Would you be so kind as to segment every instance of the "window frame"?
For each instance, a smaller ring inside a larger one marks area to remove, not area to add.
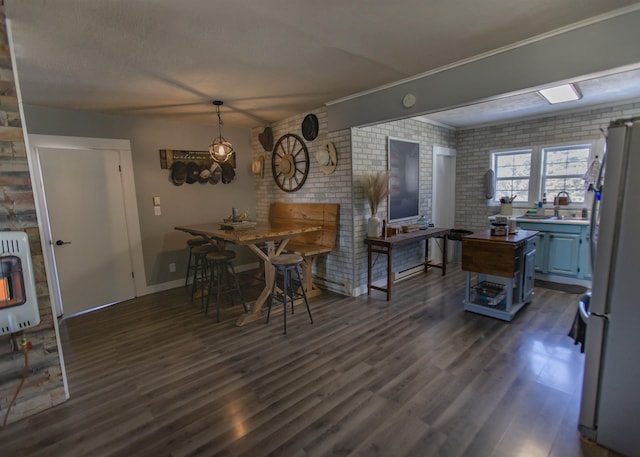
[[[531,164],[529,176],[529,190],[527,200],[528,201],[530,200],[532,189],[531,190],[532,180],[532,176],[534,172],[534,149],[530,147],[526,147],[522,148],[513,148],[502,150],[491,150],[491,169],[494,171],[496,183],[496,188],[499,180],[497,169],[497,158],[501,156],[506,156],[520,154],[529,154],[531,159]],[[500,199],[501,195],[498,195],[496,190],[496,194],[491,201],[491,204],[498,205],[500,204]],[[527,202],[523,202],[516,199],[513,205],[522,205],[527,203]]]
[[[547,179],[551,179],[572,177],[582,177],[588,169],[589,165],[595,156],[593,152],[594,148],[594,142],[588,141],[576,143],[572,142],[571,143],[555,144],[551,146],[540,146],[540,179],[539,192],[541,200],[544,193],[544,186]],[[589,153],[586,160],[586,166],[584,172],[579,175],[563,175],[553,176],[546,173],[548,167],[546,153],[548,151],[567,149],[585,149],[589,149]],[[584,206],[587,201],[587,190],[583,188],[582,202],[576,202],[572,201],[569,206],[577,206],[579,207]],[[547,195],[547,202],[553,204],[553,201],[556,195]],[[571,197],[571,192],[569,194]]]
[[[588,147],[590,151],[587,163],[587,167],[597,156],[601,161],[603,156],[605,143],[605,139],[587,139],[565,142],[557,142],[518,147],[490,150],[490,167],[496,175],[496,183],[498,179],[496,167],[496,157],[500,155],[507,155],[522,152],[531,151],[531,166],[529,180],[529,189],[527,201],[515,200],[513,204],[516,207],[529,207],[536,206],[539,201],[542,201],[543,195],[542,185],[544,181],[543,173],[545,169],[545,155],[543,151],[556,148],[583,147]],[[576,208],[588,205],[590,195],[585,188],[584,202],[578,203],[570,203],[567,208]],[[489,202],[489,206],[499,206],[501,195],[495,194],[493,199]],[[554,196],[547,195],[547,202],[544,206],[552,209]]]

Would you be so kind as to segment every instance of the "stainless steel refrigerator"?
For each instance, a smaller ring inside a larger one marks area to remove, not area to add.
[[[607,146],[596,188],[601,198],[594,202],[592,214],[592,240],[594,244],[592,289],[586,321],[585,362],[579,429],[582,434],[604,446],[630,457],[640,455],[640,118],[612,122],[607,131]]]

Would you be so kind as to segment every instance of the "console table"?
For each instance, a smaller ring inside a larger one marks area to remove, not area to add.
[[[429,263],[428,257],[429,251],[429,243],[425,242],[425,272],[429,267],[433,267],[442,269],[442,275],[446,275],[447,242],[451,229],[437,228],[424,229],[411,232],[398,234],[386,238],[380,237],[369,237],[365,238],[368,249],[367,295],[371,295],[371,289],[379,290],[386,293],[386,300],[389,301],[391,297],[392,287],[392,268],[393,248],[399,246],[433,238],[440,238],[444,240],[443,245],[443,262],[439,265]],[[372,284],[372,253],[382,254],[387,256],[387,280],[386,287],[377,286]]]

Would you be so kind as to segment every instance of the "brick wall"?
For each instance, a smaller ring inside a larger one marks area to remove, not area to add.
[[[319,136],[312,142],[305,141],[309,150],[311,169],[306,182],[298,192],[286,193],[277,187],[271,174],[271,152],[265,152],[257,139],[263,128],[257,128],[252,131],[252,147],[254,158],[264,154],[265,160],[265,178],[256,178],[256,219],[266,221],[270,202],[274,201],[297,202],[328,202],[340,204],[340,216],[336,248],[330,254],[319,258],[314,276],[322,287],[348,295],[358,295],[366,291],[367,269],[366,246],[363,241],[367,231],[367,221],[371,213],[361,185],[362,178],[368,173],[387,170],[387,136],[420,142],[420,207],[421,213],[430,218],[432,209],[426,205],[432,194],[432,159],[433,145],[454,147],[455,136],[452,130],[413,120],[402,120],[370,127],[327,133],[327,116],[326,107],[314,111],[319,120]],[[324,174],[315,160],[315,154],[325,141],[332,141],[336,146],[338,161],[335,173],[328,175]],[[394,251],[394,271],[400,271],[421,262],[421,255],[424,251],[423,243]],[[271,125],[274,136],[274,144],[284,133],[294,133],[300,136],[300,127],[306,113]],[[374,281],[386,275],[386,265],[382,259],[375,265]],[[379,216],[384,218],[387,210],[385,202],[379,209]]]
[[[606,128],[610,120],[640,115],[640,102],[611,107],[587,110],[583,112],[456,131],[410,119],[391,122],[374,126],[327,133],[327,115],[325,107],[313,112],[319,117],[320,133],[315,141],[306,142],[309,150],[311,171],[304,186],[297,192],[285,193],[276,186],[271,175],[271,153],[264,151],[258,140],[258,135],[263,129],[258,127],[252,131],[252,148],[254,157],[265,155],[265,178],[256,178],[256,215],[259,220],[267,220],[269,204],[273,201],[331,202],[340,203],[339,239],[334,252],[319,261],[316,274],[329,290],[356,296],[366,291],[366,247],[362,241],[365,237],[370,210],[361,185],[362,178],[371,172],[387,170],[387,136],[420,142],[420,213],[431,219],[431,208],[427,204],[432,195],[432,158],[434,145],[457,149],[455,228],[482,230],[487,227],[487,217],[498,212],[498,207],[488,205],[483,196],[483,176],[490,164],[490,150],[500,148],[512,148],[533,145],[600,139],[600,128]],[[325,176],[315,160],[315,152],[325,141],[334,141],[338,154],[338,165],[334,174]],[[393,271],[401,271],[420,263],[424,245],[415,244],[394,251]],[[300,134],[300,126],[305,113],[271,125],[275,142],[285,133]],[[374,266],[374,281],[386,276],[386,258],[380,257]],[[379,218],[387,217],[386,201],[379,209]]]
[[[48,294],[48,288],[26,153],[22,127],[12,69],[4,15],[4,5],[0,3],[0,230],[16,230],[25,231],[29,237],[41,323],[36,327],[26,331],[27,340],[34,346],[29,353],[29,374],[6,422],[11,423],[49,408],[66,400],[59,354],[59,348],[54,326],[54,319]],[[24,366],[22,353],[13,351],[10,336],[0,337],[0,421],[4,420],[7,408],[19,384]]]
[[[312,141],[305,141],[301,131],[301,125],[306,113],[289,118],[271,125],[275,144],[283,134],[292,133],[301,137],[308,148],[310,163],[309,174],[302,188],[295,192],[284,192],[276,184],[273,178],[271,167],[271,153],[264,150],[258,139],[258,135],[263,132],[263,128],[254,128],[251,133],[253,157],[264,156],[264,178],[255,177],[256,205],[256,220],[268,220],[269,206],[271,202],[338,203],[340,208],[336,246],[330,254],[319,257],[315,264],[314,277],[320,286],[342,294],[351,295],[353,286],[353,253],[352,238],[353,226],[351,184],[352,180],[350,146],[350,132],[346,130],[327,133],[327,112],[324,107],[311,112],[319,118],[319,135]],[[337,152],[337,166],[333,174],[324,174],[315,158],[316,152],[327,141],[333,142]]]
[[[428,204],[432,197],[433,145],[455,148],[455,131],[438,126],[410,119],[408,119],[362,128],[353,129],[352,142],[354,189],[354,211],[353,215],[355,247],[354,258],[356,284],[366,291],[367,271],[367,249],[363,242],[367,232],[367,221],[371,214],[361,183],[363,178],[372,172],[388,170],[387,140],[389,136],[396,138],[419,142],[420,146],[420,167],[419,212],[432,221],[431,208]],[[394,248],[392,269],[395,273],[423,263],[424,242]],[[386,277],[386,256],[379,256],[374,265],[373,281]],[[387,206],[385,201],[379,209],[378,217],[387,219]]]
[[[498,213],[499,208],[488,204],[483,195],[483,177],[490,164],[490,150],[504,148],[515,148],[527,146],[596,140],[601,138],[600,128],[606,129],[611,120],[640,115],[640,101],[611,107],[591,109],[581,112],[503,124],[489,127],[460,130],[456,133],[457,152],[456,195],[456,227],[480,230],[488,228],[487,217]]]

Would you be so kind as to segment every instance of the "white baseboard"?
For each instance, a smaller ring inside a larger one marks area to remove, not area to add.
[[[150,285],[146,286],[145,290],[139,295],[141,296],[163,291],[179,287],[184,286],[184,278],[180,279],[174,280],[167,282],[162,283],[149,286]],[[259,268],[261,263],[255,262],[236,266],[235,267],[236,272],[239,273]]]
[[[171,281],[158,284],[152,285],[151,286],[147,285],[141,296],[163,291],[179,287],[184,285],[184,278],[179,279]]]
[[[577,285],[586,287],[591,288],[592,284],[591,280],[581,279],[561,276],[557,275],[549,274],[535,273],[535,279],[538,279],[558,283],[562,284]]]

